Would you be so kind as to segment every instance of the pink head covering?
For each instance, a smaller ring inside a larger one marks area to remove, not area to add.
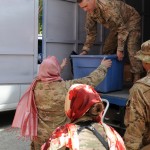
[[[12,125],[13,128],[20,128],[21,130],[20,132],[21,136],[29,137],[32,139],[36,138],[37,136],[37,128],[38,124],[37,109],[35,103],[34,96],[34,92],[33,92],[36,85],[37,81],[50,82],[57,81],[61,81],[62,79],[60,76],[61,69],[59,64],[55,56],[49,56],[45,59],[44,59],[40,66],[39,71],[37,78],[33,81],[25,93],[21,98],[18,104],[15,115]]]
[[[68,117],[71,121],[72,122],[82,117],[95,103],[103,102],[102,101],[99,95],[91,86],[84,84],[75,84],[71,86],[66,97],[65,104],[65,112]],[[100,115],[98,119],[100,122]]]
[[[62,80],[61,75],[60,77],[61,69],[61,68],[58,62],[58,61],[55,56],[48,56],[47,58],[43,60],[42,64],[41,64],[39,69],[38,78],[42,81],[55,81]]]

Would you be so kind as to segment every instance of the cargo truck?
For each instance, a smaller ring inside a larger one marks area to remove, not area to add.
[[[72,51],[79,53],[80,52],[85,40],[85,30],[84,26],[85,20],[85,12],[81,10],[75,0],[43,0],[43,27],[42,38],[39,39],[42,40],[42,50],[38,55],[38,0],[6,0],[1,2],[0,9],[0,18],[1,22],[0,29],[1,36],[0,37],[0,112],[10,110],[15,110],[18,103],[22,95],[36,76],[41,59],[46,57],[49,55],[55,55],[61,63],[63,58],[69,58]],[[149,8],[150,4],[150,0],[135,0],[126,0],[125,2],[129,4],[134,7],[140,14],[142,18],[142,37],[141,42],[145,41],[150,39],[150,10]],[[121,108],[118,113],[121,117],[123,119],[124,108],[128,95],[129,88],[123,88],[123,89],[119,91],[107,93],[102,93],[102,97],[103,97],[109,100],[111,104],[117,105]],[[108,31],[100,25],[98,25],[98,32],[95,44],[93,45],[92,49],[88,55],[95,55],[102,54],[101,49],[107,35]],[[67,79],[73,79],[73,75],[71,71],[71,67],[70,62],[62,73],[62,77],[66,80]],[[119,125],[120,129],[122,125],[122,120]]]

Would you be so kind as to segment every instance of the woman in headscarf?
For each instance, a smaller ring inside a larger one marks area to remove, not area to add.
[[[56,129],[52,134],[48,141],[42,146],[41,150],[55,150],[67,147],[67,149],[74,150],[94,150],[92,149],[99,150],[125,150],[124,142],[123,141],[119,134],[112,128],[102,122],[102,115],[104,108],[102,101],[99,95],[91,86],[83,84],[75,84],[70,87],[70,88],[67,94],[65,102],[65,112],[67,116],[70,120],[70,123],[64,125],[57,128]]]
[[[66,64],[66,60],[60,65],[56,57],[54,56],[50,56],[43,60],[40,66],[37,78],[32,82],[29,88],[26,92],[22,97],[18,105],[12,125],[13,128],[21,128],[20,132],[21,136],[28,137],[32,140],[31,146],[31,150],[40,150],[43,143],[48,140],[50,134],[56,127],[64,124],[67,120],[64,110],[64,103],[66,94],[71,85],[77,83],[83,83],[91,85],[95,87],[103,80],[107,72],[107,68],[111,66],[112,61],[108,59],[109,60],[102,60],[98,68],[89,75],[83,78],[65,81],[61,77],[61,71]]]

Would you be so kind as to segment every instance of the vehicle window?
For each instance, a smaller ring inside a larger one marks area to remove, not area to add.
[[[41,64],[42,60],[42,35],[40,36],[38,36],[38,64]]]

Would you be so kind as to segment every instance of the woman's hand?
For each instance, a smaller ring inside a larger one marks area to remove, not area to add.
[[[67,58],[64,58],[60,66],[62,70],[65,66],[66,66],[68,61],[67,62]]]
[[[112,60],[110,59],[105,59],[105,56],[101,62],[101,65],[103,65],[107,68],[111,67],[112,63]]]

